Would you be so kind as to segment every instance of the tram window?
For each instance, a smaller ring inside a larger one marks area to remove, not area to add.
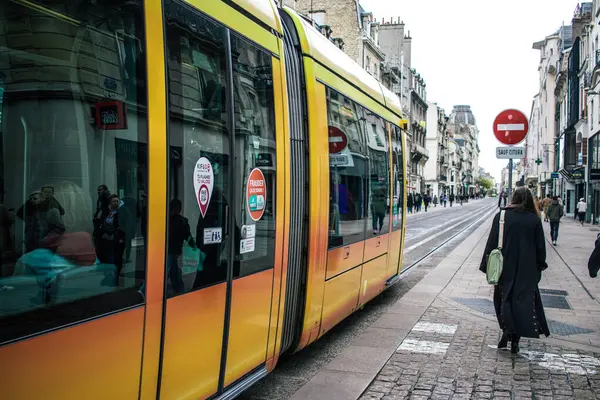
[[[386,125],[382,119],[368,110],[363,109],[363,113],[365,117],[366,137],[369,159],[369,200],[368,212],[371,230],[373,235],[388,233],[390,229],[389,222],[390,193],[389,186],[389,149]]]
[[[398,126],[391,125],[392,139],[392,159],[393,169],[392,173],[393,191],[394,192],[392,208],[392,231],[396,231],[401,229],[404,209],[404,166],[402,150],[402,135],[401,130]]]
[[[357,242],[365,239],[366,206],[367,166],[367,153],[364,137],[364,116],[361,108],[352,101],[331,89],[327,87],[327,106],[329,130],[330,156],[330,189],[329,248],[332,248]]]
[[[105,0],[57,1],[2,2],[0,16],[0,182],[0,343],[17,339],[140,304],[144,301],[146,222],[145,192],[147,187],[147,107],[143,11],[141,6]]]
[[[226,55],[223,26],[197,13],[188,12],[187,6],[173,1],[165,1],[169,108],[168,140],[170,152],[168,184],[170,201],[168,222],[166,276],[168,297],[225,281],[228,264],[231,239],[227,234],[228,192],[228,178],[230,163],[229,132],[227,128],[226,85]],[[205,184],[197,180],[200,174],[209,176]],[[194,17],[192,25],[185,15]]]
[[[248,275],[274,267],[275,242],[276,168],[275,126],[272,65],[271,55],[233,34],[231,38],[233,69],[236,150],[239,155],[236,159],[234,171],[236,183],[233,198],[234,205],[236,254],[239,258],[234,265],[233,277]]]

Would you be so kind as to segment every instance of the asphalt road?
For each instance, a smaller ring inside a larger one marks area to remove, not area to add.
[[[415,266],[403,275],[401,281],[370,302],[361,310],[352,315],[329,332],[325,336],[298,353],[283,359],[272,373],[239,398],[246,400],[286,400],[317,373],[325,365],[338,354],[365,328],[378,319],[383,312],[405,294],[474,230],[482,222],[487,215],[495,210],[496,200],[490,198],[456,205],[441,210],[439,205],[428,212],[422,212],[407,217],[407,226],[405,252],[403,259],[404,267]],[[414,264],[445,242],[447,243],[435,251],[421,262]]]

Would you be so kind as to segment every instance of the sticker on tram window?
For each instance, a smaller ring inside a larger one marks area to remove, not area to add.
[[[255,229],[255,225],[243,225],[241,231],[241,238],[243,239],[250,238],[254,238],[255,236],[256,231]]]
[[[265,211],[266,185],[265,178],[261,170],[255,167],[249,174],[247,182],[247,208],[251,219],[258,222],[262,217]]]
[[[205,216],[211,199],[214,182],[214,174],[211,162],[205,157],[201,157],[197,162],[194,171],[194,187],[197,200],[201,213],[203,219]]]
[[[211,244],[217,244],[222,242],[222,228],[218,227],[219,228],[205,228],[204,231],[204,239],[203,243],[206,245]]]
[[[240,254],[243,254],[253,252],[255,249],[255,240],[254,238],[250,238],[248,239],[244,239],[240,240]]]

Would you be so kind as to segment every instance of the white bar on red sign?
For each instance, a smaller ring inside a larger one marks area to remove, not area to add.
[[[498,124],[496,128],[500,131],[523,131],[525,128],[525,124]]]
[[[331,137],[330,135],[329,139],[329,143],[338,143],[343,142],[343,138],[338,136]]]

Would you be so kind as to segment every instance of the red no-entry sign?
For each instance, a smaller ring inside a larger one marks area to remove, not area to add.
[[[511,145],[517,144],[525,138],[528,132],[528,119],[521,111],[513,109],[510,109],[503,111],[494,119],[493,130],[496,137],[502,144]]]
[[[333,126],[329,126],[328,132],[329,140],[329,150],[330,154],[335,154],[339,153],[345,149],[348,143],[347,137],[343,131],[338,128]]]

